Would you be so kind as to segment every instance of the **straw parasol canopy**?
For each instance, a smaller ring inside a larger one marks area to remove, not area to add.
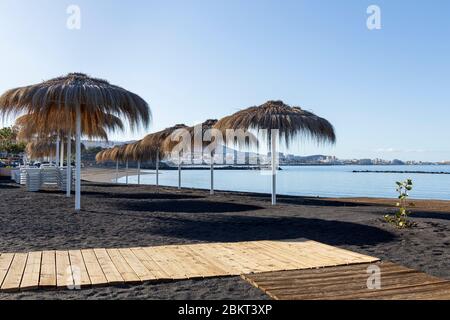
[[[163,145],[166,139],[175,131],[181,129],[189,129],[186,125],[182,124],[178,124],[174,126],[155,133],[150,134],[145,137],[140,141],[139,145],[136,149],[136,152],[139,152],[139,156],[143,159],[154,161],[156,161],[158,157],[162,157],[166,154],[166,150]]]
[[[105,149],[107,150],[103,150],[97,153],[95,158],[97,163],[102,163],[108,161],[107,158],[107,153],[109,149]]]
[[[268,101],[262,105],[248,108],[235,113],[220,120],[215,127],[223,132],[230,129],[255,130],[263,133],[263,138],[266,138],[267,144],[271,148],[272,180],[272,204],[276,205],[276,173],[278,169],[277,158],[277,135],[279,142],[284,142],[287,148],[294,139],[302,137],[320,143],[335,143],[336,137],[334,129],[329,121],[299,107],[292,107],[280,101]],[[276,133],[271,131],[276,129]]]
[[[116,146],[112,148],[104,150],[103,150],[96,155],[96,161],[99,163],[110,161],[121,161],[125,159],[125,156],[124,156],[127,145],[123,145],[119,146]]]
[[[202,143],[201,147],[203,148],[207,146],[212,142],[208,141],[204,141],[203,137],[204,137],[206,131],[214,128],[218,120],[213,119],[209,119],[201,124],[201,132],[196,132],[195,131],[196,126],[178,128],[174,130],[166,137],[162,143],[162,149],[166,155],[170,154],[175,147],[180,143],[179,139],[184,131],[185,130],[190,135],[191,139],[191,152],[200,152],[204,150],[194,150],[195,146],[194,142],[196,138],[201,139]],[[195,137],[195,134],[199,134],[201,133],[201,137]]]
[[[127,145],[120,145],[122,146],[117,146],[111,149],[110,150],[108,154],[107,152],[107,156],[110,161],[121,161],[126,160],[125,153],[125,152]]]
[[[53,121],[46,125],[45,121],[41,116],[34,114],[25,114],[16,119],[15,124],[19,129],[18,138],[21,140],[26,140],[28,141],[37,137],[43,137],[58,134],[62,136],[69,135],[70,128],[75,126],[75,124],[69,124],[65,130],[63,124]],[[113,132],[125,129],[122,121],[119,117],[112,115],[105,115],[105,121],[102,126],[98,125],[94,127],[90,127],[88,122],[87,124],[82,123],[81,126],[82,134],[90,139],[95,139],[108,140],[108,132]]]
[[[105,80],[90,77],[82,73],[71,73],[67,75],[56,78],[37,84],[9,90],[0,97],[0,113],[3,117],[18,114],[36,114],[43,119],[42,125],[46,126],[54,123],[60,125],[58,129],[67,130],[75,134],[76,142],[76,173],[75,196],[75,210],[81,210],[81,147],[82,123],[85,128],[105,127],[111,114],[127,120],[131,129],[135,129],[141,125],[145,127],[149,125],[151,118],[150,108],[144,100],[136,94],[128,91]]]
[[[81,110],[81,121],[85,128],[95,128],[103,124],[107,124],[110,119],[110,115],[116,115],[127,119],[131,127],[134,128],[140,125],[148,126],[152,117],[148,105],[141,97],[118,86],[113,85],[105,80],[90,77],[82,73],[71,73],[67,75],[56,78],[37,84],[8,90],[0,98],[0,113],[4,116],[14,115],[22,113],[33,114],[39,114],[46,124],[57,121],[65,128],[70,127],[74,129],[76,107],[79,106]]]
[[[141,161],[145,160],[144,155],[141,149],[141,140],[140,140],[133,143],[127,144],[124,150],[124,158],[128,160],[137,161]]]
[[[314,140],[318,142],[331,143],[335,143],[336,137],[333,127],[329,121],[299,107],[292,107],[280,101],[268,101],[262,105],[248,108],[235,113],[220,120],[214,127],[224,132],[229,129],[257,130],[266,129],[268,135],[267,140],[270,145],[271,138],[271,130],[277,129],[279,133],[279,139],[285,143],[288,148],[290,142],[298,137],[303,137],[309,140]]]

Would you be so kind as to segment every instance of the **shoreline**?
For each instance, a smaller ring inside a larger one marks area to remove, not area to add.
[[[278,194],[277,199],[303,199],[301,198],[346,202],[350,201],[355,203],[378,204],[382,204],[395,207],[395,205],[398,201],[398,199],[394,197],[390,198],[386,197],[349,197],[345,196],[341,197],[326,197],[310,196],[292,195]],[[88,168],[84,168],[81,174],[82,180],[89,182],[106,183],[115,185],[115,170],[110,169]],[[448,205],[450,205],[450,200],[442,199],[430,199],[412,198],[408,200],[412,202],[417,206],[430,209],[437,208],[436,210],[442,210]],[[249,191],[239,191],[214,189],[217,192],[235,194],[247,196],[266,197],[270,197],[270,194],[266,193],[253,192]],[[183,187],[182,190],[209,191],[207,188],[197,188]],[[119,170],[119,179],[125,177],[125,170]],[[177,187],[166,186],[161,185],[162,188],[175,189]],[[142,184],[139,186],[144,186],[155,187],[155,185],[149,184]],[[129,177],[137,176],[131,169]],[[155,175],[155,173],[144,173],[147,175]],[[143,171],[140,175],[144,175]],[[120,183],[118,185],[126,185]]]

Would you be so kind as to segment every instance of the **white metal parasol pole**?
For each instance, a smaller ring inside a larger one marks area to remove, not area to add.
[[[178,189],[181,189],[181,160],[179,155],[178,162]]]
[[[129,162],[127,159],[126,164],[126,183],[128,186],[128,172],[129,166]]]
[[[276,144],[276,137],[274,133],[275,130],[272,130],[271,135],[271,139],[272,167],[272,205],[276,205],[276,175],[277,171],[276,156],[277,149]]]
[[[159,150],[157,151],[156,162],[156,186],[159,187]]]
[[[138,185],[140,185],[140,174],[141,168],[140,170],[141,166],[141,163],[139,159],[137,165],[138,181]]]
[[[211,160],[210,166],[211,180],[210,191],[210,195],[214,195],[214,156],[212,151],[211,154]]]
[[[60,165],[58,166],[63,167],[64,167],[64,139],[61,139],[60,156]]]
[[[119,161],[117,158],[116,163],[116,184],[118,183],[119,177]]]
[[[72,155],[71,138],[71,132],[69,132],[69,134],[67,138],[67,168],[66,179],[67,177],[66,186],[66,197],[70,197],[71,195],[72,181],[72,172],[71,161]]]
[[[75,195],[75,210],[80,212],[81,208],[81,114],[80,105],[77,105],[76,112],[76,172]]]
[[[56,142],[56,167],[59,167],[60,165],[60,135],[58,134]]]

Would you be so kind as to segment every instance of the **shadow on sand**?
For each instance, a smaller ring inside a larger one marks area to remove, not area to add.
[[[165,199],[169,200],[186,199],[200,199],[205,197],[197,195],[182,194],[154,193],[117,193],[99,192],[95,192],[85,191],[82,195],[92,196],[99,197],[97,196],[118,199],[123,199],[146,200],[156,200],[160,199],[165,200]]]
[[[449,220],[450,220],[450,213],[432,212],[427,212],[423,211],[421,212],[413,212],[410,216],[410,218],[415,218],[430,219]]]
[[[20,187],[21,186],[12,185],[10,184],[0,183],[0,189],[19,189]]]
[[[214,242],[230,242],[264,240],[280,240],[305,238],[333,245],[373,245],[394,240],[396,236],[394,234],[376,227],[347,222],[328,220],[300,218],[296,217],[285,218],[230,216],[223,216],[213,220],[200,220],[166,217],[156,217],[164,223],[148,228],[147,232],[166,236],[183,238],[191,240]]]
[[[264,209],[263,207],[252,205],[225,202],[205,201],[198,201],[194,200],[192,201],[163,201],[147,202],[143,201],[137,202],[123,202],[118,205],[119,209],[127,211],[150,212],[186,213],[220,213],[231,212],[229,213],[260,210]],[[164,194],[161,196],[175,196],[186,197],[186,195]]]
[[[381,206],[377,204],[363,203],[358,203],[350,201],[346,201],[345,199],[339,200],[334,200],[322,198],[307,197],[299,196],[295,196],[277,195],[277,202],[281,204],[290,204],[299,205],[314,206],[318,206],[349,207],[354,207],[377,206]],[[263,200],[271,201],[271,196],[266,194],[256,193],[242,194],[251,198]]]
[[[181,194],[152,193],[122,193],[102,192],[82,191],[82,196],[93,197],[97,197],[113,199],[119,199],[142,200],[171,200],[194,199],[200,199],[205,197],[195,195]],[[45,194],[66,194],[65,191],[47,189],[45,190],[41,190],[36,193]],[[74,195],[74,191],[72,191],[72,195]]]
[[[127,185],[125,184],[107,183],[96,183],[83,180],[82,179],[83,186],[91,187],[110,188],[116,188],[127,187]],[[129,186],[136,187],[135,185],[131,185]],[[142,186],[144,186],[143,184]]]

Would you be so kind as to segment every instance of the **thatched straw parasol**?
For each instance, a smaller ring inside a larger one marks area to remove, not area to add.
[[[201,124],[201,129],[199,132],[195,132],[196,126],[188,128],[188,130],[191,135],[194,139],[192,149],[194,153],[201,152],[202,158],[203,160],[203,151],[212,141],[208,141],[205,139],[206,133],[214,128],[218,121],[217,119],[209,119]],[[211,151],[210,156],[209,154],[210,160],[210,194],[213,195],[214,193],[214,151]],[[201,140],[202,142],[201,146],[201,150],[197,150],[200,146],[196,146],[194,142],[196,138]],[[181,188],[181,173],[179,170],[179,185]],[[212,140],[212,136],[211,139]]]
[[[129,159],[126,152],[128,145],[124,145],[116,146],[112,148],[104,150],[100,152],[96,155],[96,160],[98,163],[102,163],[110,161],[112,161],[116,162],[116,183],[118,183],[119,175],[118,171],[119,169],[119,162],[124,161],[126,161],[126,167],[127,179],[126,183],[128,184],[128,159]]]
[[[86,127],[95,128],[107,123],[109,115],[115,115],[127,119],[132,130],[142,125],[146,126],[150,123],[151,115],[148,104],[139,96],[120,87],[111,84],[105,80],[92,78],[80,73],[71,73],[66,76],[60,77],[34,85],[9,90],[0,97],[0,113],[4,116],[23,113],[32,114],[38,114],[44,118],[44,124],[48,125],[56,120],[63,121],[62,129],[69,129],[69,133],[75,132],[76,142],[76,183],[75,210],[81,210],[81,146],[82,122]]]
[[[52,121],[48,124],[42,116],[34,114],[26,114],[21,116],[16,119],[15,124],[19,129],[18,138],[21,140],[30,140],[38,136],[58,135],[62,136],[66,136],[71,127],[75,126],[75,123],[71,124],[66,124],[63,120],[63,122]],[[123,130],[124,126],[122,121],[119,117],[109,114],[104,117],[105,122],[99,124],[94,127],[90,126],[92,123],[82,123],[81,126],[82,135],[90,139],[95,139],[108,140],[108,132],[113,132]],[[67,130],[63,128],[67,126]]]
[[[138,185],[140,185],[141,175],[141,161],[144,159],[142,150],[141,149],[141,143],[142,139],[133,143],[128,144],[125,149],[125,156],[127,160],[127,170],[128,168],[128,162],[129,160],[136,161],[137,163],[137,169]],[[128,169],[127,171],[127,183],[128,181]]]
[[[174,148],[179,144],[182,137],[185,134],[189,135],[190,139],[189,154],[184,154],[183,157],[189,156],[191,159],[200,152],[203,160],[203,152],[204,148],[208,146],[211,142],[204,140],[205,133],[209,130],[213,129],[214,126],[217,122],[217,120],[210,119],[196,126],[178,128],[165,138],[162,144],[162,149],[166,155],[171,154]],[[181,189],[181,171],[182,163],[181,156],[182,155],[178,154],[178,188]],[[213,164],[211,167],[211,190],[213,190]],[[210,163],[213,163],[212,158]],[[211,153],[211,157],[213,156]]]
[[[166,151],[163,146],[165,140],[175,131],[181,129],[187,129],[188,127],[183,124],[178,124],[174,126],[155,133],[150,134],[145,137],[140,141],[139,146],[135,149],[139,154],[140,159],[154,161],[156,166],[156,186],[159,186],[159,162],[161,158],[167,155]]]
[[[108,161],[107,156],[107,154],[110,149],[106,149],[104,150],[103,150],[98,153],[97,153],[95,158],[97,163],[102,163]]]
[[[283,103],[282,101],[269,101],[260,106],[255,106],[238,112],[222,119],[216,124],[215,128],[224,131],[230,129],[256,130],[257,131],[265,130],[267,143],[271,148],[272,158],[272,204],[276,204],[276,175],[277,167],[276,162],[277,146],[276,148],[277,139],[288,147],[292,140],[299,138],[304,138],[322,143],[335,143],[336,139],[334,129],[329,121],[299,107],[292,107]]]

